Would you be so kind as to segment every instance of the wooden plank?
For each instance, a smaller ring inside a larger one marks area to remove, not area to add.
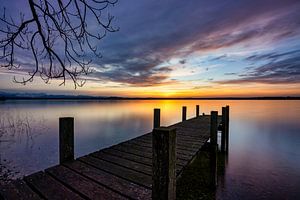
[[[190,146],[186,145],[182,145],[182,141],[181,143],[177,141],[176,144],[176,148],[178,149],[192,151],[197,152],[199,148],[194,148]],[[129,141],[129,143],[134,144],[145,147],[152,148],[152,143],[150,142],[145,142],[142,140],[133,140]]]
[[[152,152],[146,152],[132,148],[129,148],[125,146],[119,145],[115,145],[117,146],[113,146],[112,148],[119,151],[124,152],[125,152],[142,157],[144,157],[152,160]],[[185,155],[181,155],[179,158],[178,156],[176,161],[177,165],[180,165],[185,166],[189,160],[189,158],[185,158],[187,157]],[[183,160],[182,157],[185,157]]]
[[[179,125],[174,127],[176,127],[176,130],[181,131],[183,130],[188,131],[192,134],[198,134],[205,133],[207,129],[209,129],[210,126],[208,125],[206,126],[196,127],[192,124],[187,125],[189,126],[185,126]]]
[[[180,154],[190,155],[191,153],[193,156],[196,151],[197,153],[197,150],[188,148],[180,147],[176,145],[177,152]],[[152,149],[152,144],[144,145],[146,144],[133,140],[127,143],[124,144],[129,144],[136,145],[138,146],[147,148]]]
[[[181,137],[177,137],[176,146],[179,149],[194,151],[198,151],[199,149],[203,144],[204,143],[199,143],[192,141],[184,141]],[[129,143],[141,144],[139,145],[147,147],[152,147],[152,139],[150,138],[146,140],[144,139],[139,139],[131,140]],[[206,142],[208,139],[208,138],[206,139],[202,139]]]
[[[197,135],[192,135],[188,133],[181,132],[177,133],[177,141],[184,141],[197,143],[201,144],[209,139],[209,129],[205,134]],[[147,142],[152,141],[152,136],[147,136],[147,138],[142,138],[138,140],[144,142],[149,143]],[[132,141],[127,141],[129,142],[133,141],[131,140]],[[128,142],[123,142],[126,143]],[[123,144],[122,142],[121,144]]]
[[[120,151],[129,153],[139,156],[147,158],[152,159],[152,153],[140,151],[141,150],[137,150],[133,148],[129,148],[125,146],[121,145],[115,145],[117,146],[113,146],[112,148]]]
[[[66,199],[79,200],[84,199],[75,193],[53,178],[47,174],[43,172],[38,172],[36,173],[31,175],[24,178],[28,185],[36,191],[44,198],[54,200]]]
[[[152,148],[143,147],[133,144],[128,143],[124,143],[119,146],[124,146],[126,148],[134,149],[142,152],[147,153],[151,156],[152,154]],[[185,160],[189,161],[191,158],[191,154],[188,153],[190,152],[186,152],[182,150],[177,150],[177,159]]]
[[[102,152],[102,151],[108,154],[123,158],[146,165],[152,167],[152,157],[151,159],[140,156],[135,155],[130,153],[120,151],[113,149],[105,149],[100,151]],[[177,168],[179,172],[188,162],[184,160],[177,160],[176,163],[176,168]]]
[[[205,131],[205,129],[209,129],[209,126],[208,126],[203,129],[203,126],[202,129],[199,129],[193,126],[187,126],[189,127],[183,126],[174,126],[177,128],[175,129],[179,131],[183,130],[188,131],[191,133],[200,133]]]
[[[134,170],[151,176],[152,174],[152,169],[150,166],[142,164],[129,160],[122,158],[121,158],[107,154],[103,152],[96,152],[89,155],[106,161],[111,162],[118,165]]]
[[[80,174],[93,180],[112,189],[112,190],[120,192],[127,197],[131,198],[132,199],[143,199],[147,200],[147,199],[151,200],[151,190],[142,186],[136,184],[119,177],[113,175],[102,170],[100,170],[84,163],[79,161],[75,161],[75,162],[66,163],[65,166],[66,166]]]
[[[0,187],[0,195],[3,199],[8,200],[41,200],[42,198],[31,189],[25,182],[21,180],[16,180],[18,181],[14,181],[6,185]]]
[[[85,156],[79,159],[79,160],[85,163],[114,175],[125,179],[139,185],[149,188],[151,188],[152,182],[152,177],[148,175],[132,170],[122,167],[112,163],[95,158],[91,156]]]
[[[125,159],[121,159],[115,156],[112,156],[103,152],[98,152],[90,154],[90,156],[101,159],[105,161],[110,162],[114,164],[118,165],[122,167],[125,167],[132,170],[143,173],[147,175],[152,176],[152,166],[150,166],[142,164],[132,161]],[[176,172],[180,172],[183,167],[183,165],[176,165]]]
[[[194,135],[187,133],[178,133],[178,137],[182,138],[182,140],[193,140],[195,142],[202,142],[204,140],[208,140],[209,138],[209,131],[205,132],[207,133],[203,133],[199,135]]]
[[[145,165],[152,166],[152,160],[151,158],[147,158],[133,154],[117,150],[116,150],[112,148],[108,149],[101,150],[101,152],[104,152],[111,155],[117,156],[121,158],[123,158],[137,162]]]
[[[193,144],[201,146],[205,143],[207,142],[208,138],[206,139],[201,139],[195,140],[187,138],[182,136],[178,136],[178,143],[181,143],[189,145]]]
[[[135,140],[140,141],[142,141],[148,143],[148,142],[152,143],[152,133],[148,135],[146,135],[143,137],[136,138]]]
[[[207,127],[203,128],[203,127],[200,129],[195,129],[189,130],[189,128],[182,127],[177,129],[179,130],[178,133],[179,134],[181,135],[182,134],[198,137],[199,135],[199,137],[204,136],[209,137],[209,127]]]
[[[147,137],[152,134],[152,132],[148,132],[150,133],[147,133],[143,135],[139,136],[135,138],[132,139],[137,139]]]
[[[117,193],[91,180],[86,178],[79,174],[61,165],[60,166],[56,166],[48,169],[45,171],[48,173],[56,179],[79,193],[89,199],[101,200],[112,199],[129,199]]]

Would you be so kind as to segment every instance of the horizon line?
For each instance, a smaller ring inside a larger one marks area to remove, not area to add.
[[[48,95],[46,96],[35,97],[17,96],[0,96],[0,100],[300,100],[300,96],[263,96],[243,97],[130,97],[108,96],[95,96],[81,95],[77,96],[69,95]]]

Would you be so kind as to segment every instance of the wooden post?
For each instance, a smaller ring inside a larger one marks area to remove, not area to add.
[[[226,132],[227,128],[226,130],[226,107],[222,107],[222,123],[221,138],[221,152],[223,152],[224,154],[226,147],[226,134],[227,136]]]
[[[216,187],[217,183],[217,147],[218,149],[217,142],[217,124],[218,112],[216,111],[212,111],[211,113],[210,132],[210,159],[211,181],[211,185],[214,189]]]
[[[176,128],[159,127],[154,129],[152,137],[153,153],[152,186],[152,199],[157,200],[176,200]]]
[[[64,117],[66,118],[59,118],[59,156],[60,164],[64,163],[68,161],[74,160],[74,118],[68,117]]]
[[[199,117],[200,112],[200,108],[199,105],[196,105],[196,117]]]
[[[188,107],[184,106],[182,108],[182,121],[185,121],[186,120],[187,108]]]
[[[160,109],[156,108],[154,110],[154,115],[153,128],[157,128],[160,127]]]
[[[229,152],[229,107],[227,104],[226,109],[226,121],[225,119],[226,125],[225,124],[226,131],[225,131],[226,133],[226,152]]]

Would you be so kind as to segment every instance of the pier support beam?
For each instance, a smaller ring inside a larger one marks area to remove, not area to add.
[[[182,108],[182,121],[186,121],[187,109],[186,105],[185,107],[184,105]]]
[[[225,124],[226,131],[225,129],[226,137],[226,152],[229,152],[229,107],[227,104],[226,109],[226,118],[225,123],[226,125]]]
[[[213,111],[211,112],[210,137],[210,159],[211,183],[211,187],[215,188],[217,184],[217,150],[218,146],[217,141],[217,136],[218,122],[217,124],[218,113],[217,111]]]
[[[223,152],[224,153],[226,149],[226,142],[227,134],[229,133],[226,133],[227,129],[226,127],[227,123],[226,124],[227,118],[226,111],[226,107],[222,107],[222,123],[221,138],[221,152]]]
[[[153,153],[152,191],[152,199],[157,200],[172,200],[176,199],[176,129],[174,128],[159,127],[154,129],[152,137]]]
[[[74,118],[68,117],[64,117],[66,118],[59,118],[59,156],[60,164],[64,163],[68,161],[74,160]]]
[[[159,108],[155,108],[154,111],[154,115],[153,128],[157,128],[160,127],[160,109]]]
[[[199,117],[200,112],[200,108],[199,105],[196,105],[196,117]]]

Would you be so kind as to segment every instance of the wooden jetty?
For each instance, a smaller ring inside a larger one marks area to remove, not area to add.
[[[200,112],[198,104],[196,107],[196,117],[186,120],[186,106],[182,110],[182,122],[166,127],[160,127],[160,109],[154,109],[154,128],[152,132],[76,159],[74,160],[74,118],[60,118],[59,128],[60,130],[60,164],[58,165],[25,177],[21,180],[17,180],[0,188],[0,199],[48,199],[52,200],[61,199],[69,199],[73,200],[80,199],[161,199],[163,200],[176,198],[176,180],[179,179],[184,170],[195,158],[200,149],[210,140],[211,164],[211,171],[212,175],[211,183],[213,187],[217,185],[216,175],[217,161],[216,157],[218,148],[217,137],[218,130],[221,130],[221,151],[225,152],[228,151],[228,141],[229,107],[223,107],[221,116],[218,112],[212,111],[210,115],[199,115]]]

